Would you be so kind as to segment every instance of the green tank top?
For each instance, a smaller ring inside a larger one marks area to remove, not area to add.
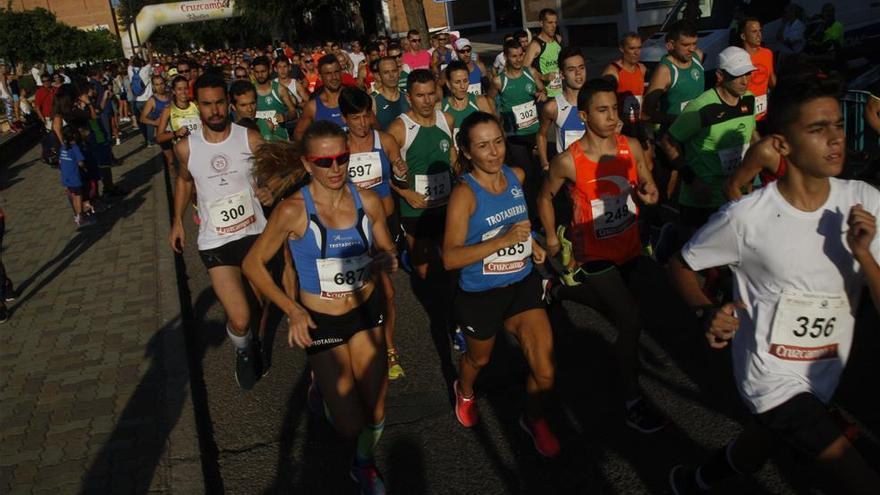
[[[404,113],[400,115],[405,127],[405,142],[401,149],[401,154],[406,161],[408,168],[408,187],[426,196],[430,207],[423,209],[414,209],[404,199],[400,198],[400,216],[405,217],[420,217],[424,215],[436,215],[445,214],[445,208],[452,186],[452,173],[449,155],[452,137],[444,113],[435,109],[435,125],[430,127],[421,126]]]
[[[275,114],[282,114],[286,116],[288,109],[279,97],[279,84],[276,80],[271,83],[271,89],[270,93],[265,95],[257,94],[257,107],[256,116],[257,124],[263,138],[268,141],[289,139],[288,130],[282,125],[276,125],[273,131],[267,120],[274,118]]]
[[[409,110],[409,105],[404,90],[400,90],[399,97],[396,101],[387,100],[382,93],[375,91],[372,94],[376,103],[376,116],[381,130],[385,131],[394,120],[401,114]]]
[[[456,137],[462,123],[466,117],[475,112],[479,111],[476,99],[476,95],[468,94],[467,104],[464,109],[460,110],[453,108],[449,101],[448,97],[443,98],[441,107],[444,112],[450,114],[454,120],[454,127],[452,137],[457,149],[457,144]]]
[[[509,77],[506,72],[502,72],[499,77],[501,82],[501,90],[499,95],[500,113],[505,131],[509,134],[520,136],[536,134],[539,128],[538,114],[534,96],[537,90],[534,79],[529,71],[524,68],[521,76],[514,79]]]
[[[562,48],[560,44],[555,40],[547,43],[539,38],[536,38],[541,45],[542,49],[537,60],[537,69],[543,75],[551,73],[557,73],[556,77],[552,80],[547,82],[546,89],[548,97],[554,97],[562,93],[562,79],[559,73],[558,58]]]
[[[693,54],[691,66],[686,69],[681,69],[671,62],[667,54],[661,59],[660,64],[664,65],[669,69],[671,77],[671,85],[661,98],[661,111],[668,115],[676,116],[681,114],[687,103],[699,96],[705,91],[705,79],[704,70],[697,56]]]

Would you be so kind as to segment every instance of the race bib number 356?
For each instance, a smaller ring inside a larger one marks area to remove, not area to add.
[[[242,230],[256,221],[256,216],[254,210],[253,200],[249,190],[244,190],[218,199],[209,204],[209,214],[213,227],[218,234],[230,234]]]
[[[820,295],[787,290],[781,294],[771,329],[770,354],[779,359],[794,361],[812,361],[839,358],[839,343],[850,338],[853,330],[854,320],[851,315],[848,298],[844,295]]]

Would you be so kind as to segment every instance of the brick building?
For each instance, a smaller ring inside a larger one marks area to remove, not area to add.
[[[113,14],[111,9],[110,0],[11,0],[10,3],[13,10],[28,10],[38,8],[43,8],[53,13],[60,22],[83,29],[105,29],[115,34],[116,32],[114,25]]]
[[[402,0],[382,0],[382,8],[387,10],[387,15],[386,22],[390,21],[390,31],[393,33],[406,33],[410,28],[408,24]],[[444,3],[440,3],[433,0],[423,0],[426,17],[429,29],[446,28],[447,24],[446,7]]]

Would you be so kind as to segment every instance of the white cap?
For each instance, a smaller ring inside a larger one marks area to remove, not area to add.
[[[454,46],[456,50],[460,50],[466,47],[470,47],[471,45],[470,41],[466,38],[459,38],[459,39],[455,41]]]
[[[734,46],[730,46],[723,50],[719,55],[719,59],[718,68],[735,77],[742,76],[757,69],[752,63],[751,58],[748,52],[742,48]]]

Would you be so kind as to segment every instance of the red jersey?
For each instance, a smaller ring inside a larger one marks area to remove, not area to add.
[[[638,187],[637,166],[625,135],[617,135],[617,153],[614,158],[597,163],[589,159],[584,153],[579,141],[575,141],[569,149],[573,158],[576,171],[576,182],[569,187],[573,205],[573,215],[571,229],[574,258],[580,263],[595,261],[610,261],[619,266],[640,255],[642,251],[637,222],[638,209],[632,196],[634,189]]]
[[[34,99],[36,107],[38,108],[43,117],[52,117],[52,107],[54,96],[57,90],[57,88],[51,86],[43,85],[38,88],[35,93]]]
[[[767,105],[767,97],[770,80],[774,70],[773,53],[769,49],[761,47],[750,56],[753,65],[757,69],[751,73],[750,79],[747,87],[755,96],[755,111],[756,121],[761,121],[766,117]]]

